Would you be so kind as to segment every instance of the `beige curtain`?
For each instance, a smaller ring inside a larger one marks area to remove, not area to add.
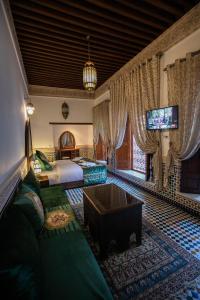
[[[93,133],[94,147],[95,145],[95,148],[98,143],[99,137],[100,135],[102,139],[102,143],[103,143],[105,147],[109,147],[110,143],[110,133],[109,114],[109,101],[107,100],[101,103],[93,108]]]
[[[101,124],[100,115],[100,106],[97,106],[93,108],[93,140],[94,146],[95,148],[98,143],[100,131]]]
[[[154,179],[157,187],[159,190],[162,186],[162,149],[160,131],[150,131],[146,130],[146,111],[152,109],[160,107],[160,56],[155,55],[157,56],[153,56],[151,60],[146,60],[144,64],[139,65],[132,70],[134,71],[131,72],[127,87],[128,101],[128,109],[130,117],[131,124],[134,136],[137,144],[144,153],[149,154],[153,154],[153,161]]]
[[[185,60],[176,60],[175,64],[167,67],[168,89],[168,97],[170,105],[179,105],[179,130],[171,130],[169,135],[170,139],[170,145],[166,162],[164,186],[166,187],[175,161],[185,160],[190,158],[197,152],[200,147],[200,53],[192,55],[192,53],[188,53]]]
[[[111,164],[114,169],[116,164],[115,162],[115,158],[116,150],[121,147],[123,141],[126,128],[127,116],[127,98],[125,92],[125,77],[119,77],[118,79],[112,82],[111,81],[110,88],[110,111],[109,109],[110,115],[110,139],[109,156],[111,160]]]

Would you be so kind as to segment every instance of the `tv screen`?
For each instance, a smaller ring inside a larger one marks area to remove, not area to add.
[[[167,107],[151,110],[146,112],[146,124],[147,130],[166,129],[177,129],[178,127],[178,106],[169,106],[171,107]]]

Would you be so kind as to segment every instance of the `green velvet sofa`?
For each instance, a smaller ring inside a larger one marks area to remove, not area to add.
[[[56,186],[39,189],[38,185],[33,180],[33,176],[28,174],[24,181],[25,185],[18,192],[13,202],[6,211],[0,221],[0,234],[1,238],[0,257],[0,286],[1,294],[7,295],[5,299],[36,300],[34,299],[55,300],[65,299],[76,300],[108,300],[113,299],[110,291],[94,256],[75,217],[64,191],[61,186]],[[43,225],[41,231],[38,221],[38,216],[33,208],[31,216],[31,206],[26,197],[30,192],[29,188],[33,190],[40,195],[44,210],[45,219],[51,211],[64,210],[70,217],[70,221],[64,228],[49,229]],[[26,192],[25,197],[23,193]]]

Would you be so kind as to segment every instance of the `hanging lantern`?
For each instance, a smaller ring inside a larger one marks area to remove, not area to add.
[[[27,103],[26,107],[27,113],[29,116],[33,115],[33,114],[35,110],[35,109],[34,105],[30,102],[31,103]]]
[[[85,64],[83,70],[83,85],[86,90],[90,91],[94,91],[96,87],[97,81],[97,72],[93,62],[90,59],[90,47],[89,42],[90,36],[87,36],[88,44],[88,60]]]

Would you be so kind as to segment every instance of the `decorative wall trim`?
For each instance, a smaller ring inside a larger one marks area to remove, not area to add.
[[[23,96],[26,98],[28,97],[28,82],[24,66],[20,49],[19,45],[15,28],[13,19],[8,0],[2,0],[0,3],[6,22],[9,32],[11,40],[17,60],[19,67],[22,79],[26,91],[26,95]]]
[[[9,201],[12,197],[17,186],[20,181],[20,180],[24,178],[27,172],[27,160],[24,156],[19,162],[14,169],[15,170],[12,169],[6,180],[0,185],[0,214],[1,216],[3,212]]]
[[[93,125],[93,123],[88,123],[74,122],[49,122],[50,125]]]
[[[80,156],[85,157],[92,159],[94,158],[94,150],[93,145],[76,145],[77,148],[79,148]],[[37,150],[39,150],[43,152],[51,162],[55,161],[57,157],[58,147],[53,147],[49,148],[34,148],[34,153]]]
[[[128,181],[154,195],[159,197],[159,198],[172,203],[180,207],[181,207],[190,212],[200,215],[200,202],[187,196],[182,194],[179,192],[180,184],[180,178],[181,168],[180,164],[176,163],[178,164],[174,165],[173,171],[170,177],[169,184],[167,188],[160,190],[157,189],[155,184],[152,182],[146,181],[140,178],[134,176],[127,173],[122,172],[119,170],[111,170],[109,167],[109,171],[114,174]],[[163,170],[164,172],[165,165],[164,163],[163,166]]]
[[[184,39],[196,30],[200,28],[200,2],[176,22],[157,38],[145,48],[134,57],[105,82],[96,90],[95,94],[95,98],[99,97],[108,90],[109,82],[115,79],[121,75],[127,73],[137,65],[141,63],[145,60],[150,58],[154,55],[160,52],[165,52],[176,44]]]
[[[85,99],[94,99],[94,93],[85,91],[86,90],[72,89],[63,88],[51,87],[35,85],[29,85],[29,92],[30,96],[37,96],[56,97],[72,98]]]

